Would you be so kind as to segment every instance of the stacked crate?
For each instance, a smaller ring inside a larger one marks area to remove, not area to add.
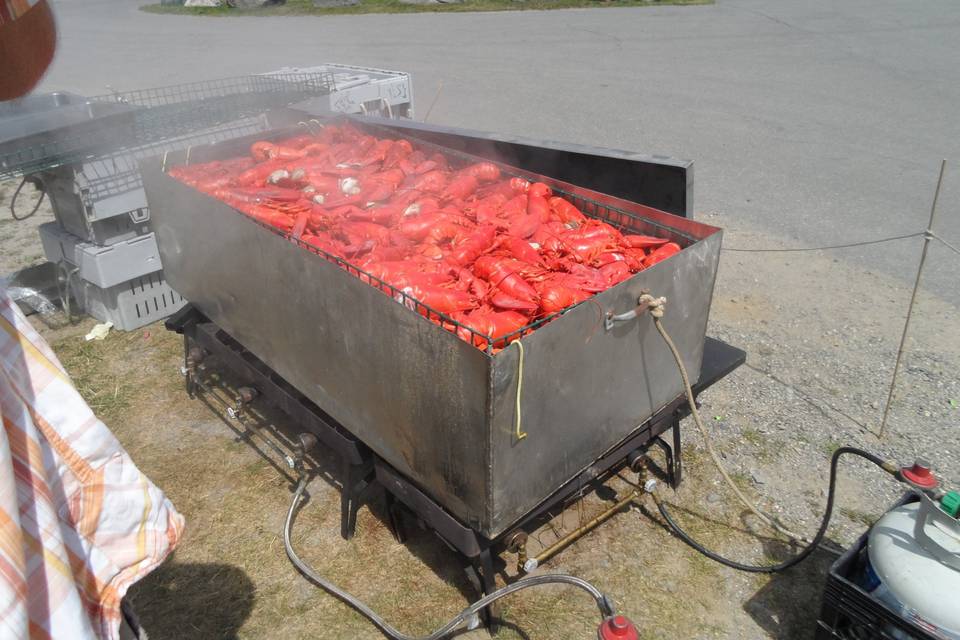
[[[214,142],[260,131],[267,125],[262,117],[247,117],[185,135],[175,135],[82,160],[65,163],[31,174],[30,179],[39,185],[49,197],[56,221],[39,226],[39,232],[45,258],[58,266],[59,287],[63,298],[101,322],[111,322],[115,328],[129,331],[166,317],[185,305],[186,301],[166,284],[139,170],[139,161],[183,146]]]
[[[50,201],[56,221],[40,225],[39,234],[46,259],[57,265],[59,287],[63,299],[101,322],[111,322],[115,328],[129,331],[163,318],[179,310],[187,301],[166,283],[139,171],[139,160],[187,145],[213,142],[260,131],[266,126],[264,119],[250,117],[185,135],[175,136],[79,161],[66,163],[31,174],[30,179],[43,189]]]
[[[58,265],[62,289],[83,310],[103,322],[111,322],[119,329],[132,330],[176,312],[186,301],[165,283],[155,237],[149,226],[149,214],[134,156],[119,154],[114,156],[48,170],[36,175],[50,199],[56,221],[40,225],[40,236],[46,259]]]

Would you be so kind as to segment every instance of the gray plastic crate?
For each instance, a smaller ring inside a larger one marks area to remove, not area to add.
[[[48,196],[56,219],[62,228],[83,240],[102,245],[108,245],[149,233],[149,211],[146,207],[142,186],[136,187],[144,207],[115,212],[108,216],[98,217],[93,209],[85,201],[85,194],[79,190],[74,168],[62,167],[54,170],[43,172],[39,177],[43,188]],[[139,171],[136,178],[139,182]]]
[[[132,155],[116,154],[105,158],[92,160],[78,165],[67,165],[41,172],[40,177],[45,189],[64,200],[70,198],[76,200],[75,211],[83,213],[86,218],[92,221],[104,219],[147,207],[136,159]]]
[[[34,174],[33,179],[39,182],[48,195],[56,218],[65,229],[82,239],[102,245],[114,244],[149,232],[149,212],[138,165],[140,159],[160,155],[168,151],[248,134],[263,130],[266,125],[261,117],[240,120],[223,126],[196,132],[189,135],[165,139],[133,149],[123,149],[78,163],[63,165]]]
[[[161,270],[160,256],[154,234],[150,233],[106,246],[101,246],[87,242],[65,230],[56,221],[39,226],[39,232],[46,259],[55,264],[64,261],[72,267],[78,267],[77,276],[102,288],[106,288]]]
[[[286,67],[271,74],[328,73],[332,75],[333,87],[328,95],[314,97],[292,106],[309,111],[321,110],[336,113],[373,115],[395,118],[413,118],[413,87],[411,77],[409,73],[374,68],[329,63],[307,68]]]
[[[143,189],[136,157],[131,154],[116,154],[84,163],[74,174],[73,179],[88,216],[91,220],[99,220],[123,214],[130,211],[147,208],[147,202]]]
[[[79,304],[84,311],[101,322],[112,322],[115,328],[127,331],[133,330],[165,317],[177,311],[185,305],[187,301],[170,287],[164,279],[161,272],[156,272],[107,288],[102,288],[88,282],[73,278],[71,289]]]

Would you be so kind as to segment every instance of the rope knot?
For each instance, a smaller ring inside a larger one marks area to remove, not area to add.
[[[658,319],[664,316],[666,300],[666,297],[655,297],[647,293],[640,295],[639,302],[640,306],[646,308],[646,310],[650,312],[651,316]]]

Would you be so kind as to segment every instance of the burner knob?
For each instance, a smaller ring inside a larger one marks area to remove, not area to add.
[[[921,489],[927,490],[936,488],[939,484],[937,479],[931,470],[928,462],[923,459],[917,459],[911,467],[902,467],[900,473],[903,479],[910,484]]]
[[[606,618],[602,623],[598,631],[598,640],[639,640],[638,632],[632,622],[627,617],[620,615]]]

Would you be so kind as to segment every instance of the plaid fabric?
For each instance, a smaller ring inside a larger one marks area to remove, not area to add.
[[[0,25],[14,20],[23,14],[39,1],[37,0],[0,0]]]
[[[150,572],[171,552],[182,534],[184,522],[164,494],[138,470],[120,444],[82,399],[51,349],[27,321],[0,284],[0,415],[4,427],[0,433],[0,638],[119,638],[120,602],[130,585]]]

